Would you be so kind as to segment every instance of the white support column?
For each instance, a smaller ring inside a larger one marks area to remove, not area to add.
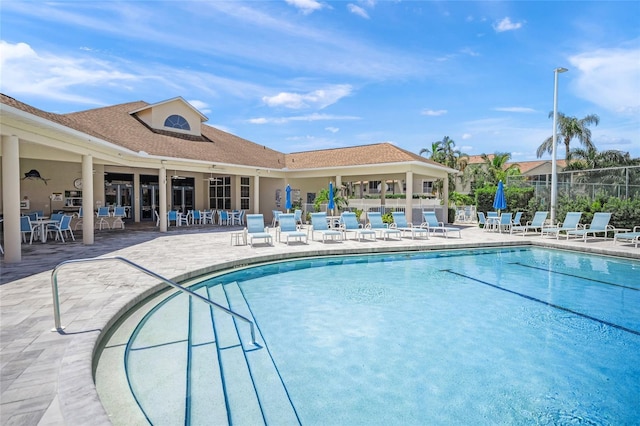
[[[261,176],[257,175],[254,177],[253,198],[252,209],[250,210],[254,213],[259,213],[260,211],[260,177]]]
[[[444,179],[443,186],[443,199],[444,215],[443,222],[448,223],[448,218],[449,196],[449,174],[447,174]]]
[[[3,205],[3,214],[4,220],[3,224],[4,240],[4,261],[8,263],[17,263],[21,261],[20,203],[21,199],[20,192],[20,171],[19,140],[17,136],[12,135],[8,136],[2,136],[2,183]]]
[[[381,207],[387,206],[386,205],[386,180],[383,176],[381,179],[380,190],[380,199]]]
[[[166,169],[164,165],[159,169],[159,217],[160,221],[159,228],[160,232],[167,232],[167,178]]]
[[[94,193],[93,170],[93,163],[91,155],[82,155],[82,166],[83,196],[82,203],[83,213],[82,222],[83,244],[88,245],[94,244]]]
[[[405,179],[406,181],[406,192],[405,215],[408,223],[412,223],[412,213],[413,203],[412,199],[413,191],[413,172],[407,170]]]

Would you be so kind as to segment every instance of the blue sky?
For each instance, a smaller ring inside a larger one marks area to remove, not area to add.
[[[181,95],[209,118],[208,124],[283,152],[290,152],[388,142],[416,153],[448,135],[467,154],[510,152],[514,161],[534,160],[536,148],[551,134],[555,67],[566,67],[570,71],[560,75],[558,110],[570,116],[600,115],[600,125],[591,127],[598,150],[619,149],[640,156],[640,1],[511,1],[327,1],[305,0],[267,1],[24,1],[2,0],[0,20],[1,91],[31,105],[52,112],[63,113],[140,100],[155,103]]]

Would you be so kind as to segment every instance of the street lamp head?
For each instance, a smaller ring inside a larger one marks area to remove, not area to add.
[[[559,67],[554,70],[554,71],[558,73],[563,73],[568,71],[569,70],[563,67]]]

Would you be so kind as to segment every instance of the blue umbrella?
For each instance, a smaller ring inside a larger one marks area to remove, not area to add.
[[[506,209],[507,205],[502,181],[499,181],[498,187],[495,195],[493,204],[493,208],[498,210],[498,211],[502,209]]]
[[[285,207],[287,210],[287,214],[292,207],[291,196],[291,189],[289,184],[287,184],[286,189],[286,196]]]
[[[329,188],[328,193],[329,191],[328,198],[329,196],[328,205],[328,209],[332,211],[332,214],[335,208],[334,195],[333,188],[333,184],[331,181],[329,184]]]

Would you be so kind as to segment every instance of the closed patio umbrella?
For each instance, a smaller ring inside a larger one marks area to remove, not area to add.
[[[328,205],[328,210],[332,211],[331,212],[331,215],[333,215],[333,210],[335,209],[334,194],[333,188],[333,184],[331,181],[329,184],[329,188],[328,193],[329,191],[328,198],[329,196]]]
[[[287,209],[287,213],[289,213],[289,211],[292,207],[291,196],[291,188],[289,184],[287,184],[286,189],[286,193],[285,208]]]
[[[499,211],[506,208],[507,207],[506,198],[502,181],[499,181],[498,187],[496,193],[494,197],[493,208]]]

